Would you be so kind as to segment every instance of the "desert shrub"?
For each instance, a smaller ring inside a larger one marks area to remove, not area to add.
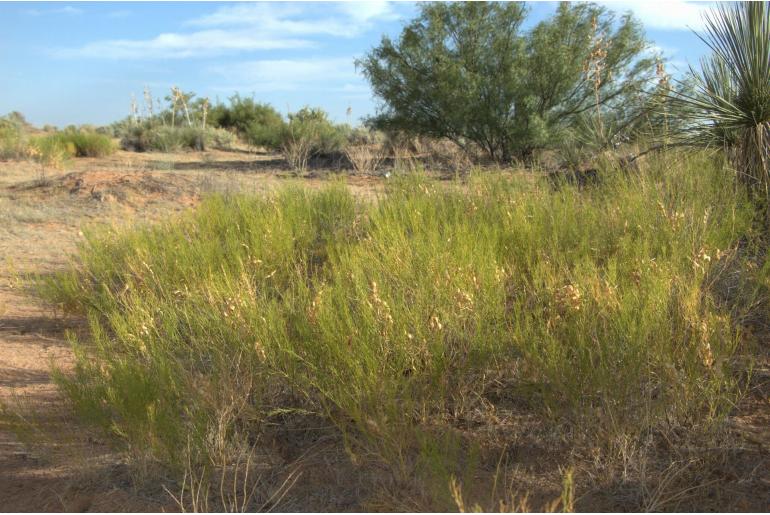
[[[293,168],[304,171],[310,158],[314,156],[329,155],[341,152],[347,140],[349,130],[347,126],[337,125],[329,121],[327,113],[320,109],[306,107],[294,113],[289,114],[289,121],[284,127],[281,134],[281,148],[284,155]]]
[[[112,154],[115,150],[115,145],[113,141],[109,136],[95,132],[79,130],[76,132],[65,133],[64,137],[66,141],[71,141],[75,148],[75,153],[76,157],[103,157]]]
[[[388,138],[385,133],[365,127],[359,126],[349,130],[348,135],[348,144],[359,145],[386,145]]]
[[[160,129],[158,133],[161,141],[160,145],[172,145],[176,144],[176,148],[169,148],[169,150],[173,150],[182,148],[192,150],[202,151],[206,150],[210,141],[209,133],[206,130],[195,127],[180,127],[169,130]]]
[[[247,143],[254,146],[263,147],[274,149],[280,146],[281,132],[285,123],[282,116],[271,105],[257,102],[250,98],[244,98],[237,94],[229,98],[229,105],[219,104],[212,108],[209,117],[210,123],[214,126],[233,130]]]
[[[419,16],[404,28],[399,38],[394,40],[387,36],[358,63],[381,103],[381,109],[371,123],[384,130],[404,130],[427,136],[474,142],[494,160],[506,161],[531,157],[536,149],[551,148],[561,141],[563,129],[573,126],[578,117],[590,114],[624,127],[636,118],[645,105],[636,100],[649,86],[654,73],[654,59],[645,53],[648,46],[640,24],[630,15],[617,18],[604,7],[586,3],[562,3],[553,16],[524,31],[527,9],[522,3],[467,2],[421,4]]]
[[[115,132],[120,135],[120,145],[122,149],[127,151],[142,152],[151,150],[150,135],[150,129],[146,125],[140,124],[134,125],[118,126],[114,128]]]
[[[472,151],[477,150],[471,145],[466,145],[466,148],[462,148],[456,143],[447,139],[422,138],[422,145],[425,156],[429,163],[431,168],[448,170],[455,173],[468,172],[472,167],[477,153]]]
[[[710,47],[712,54],[702,60],[700,70],[691,70],[694,86],[693,92],[674,92],[671,96],[674,105],[681,107],[683,122],[676,135],[679,142],[698,147],[708,146],[725,148],[741,180],[749,184],[762,196],[767,210],[767,224],[770,228],[770,197],[768,193],[770,178],[770,1],[723,4],[712,10],[705,19],[705,30],[702,38]]]
[[[75,145],[72,141],[56,136],[60,133],[55,133],[51,135],[31,138],[28,152],[31,157],[44,165],[54,168],[61,168],[71,159],[75,157],[77,152]]]
[[[350,163],[357,172],[362,173],[368,173],[375,172],[386,157],[387,151],[385,144],[385,136],[380,132],[362,127],[358,127],[350,130],[347,138],[347,142],[344,147],[344,153]]]
[[[92,340],[75,343],[78,359],[74,375],[58,374],[58,381],[79,411],[125,441],[134,453],[147,453],[172,468],[191,455],[219,456],[222,445],[238,448],[279,425],[285,413],[317,413],[338,427],[352,453],[378,457],[400,481],[418,481],[413,464],[424,474],[462,473],[458,450],[482,443],[488,434],[504,440],[508,429],[493,422],[523,410],[552,432],[565,424],[573,443],[587,437],[592,456],[622,441],[626,448],[673,428],[692,427],[702,431],[720,421],[739,395],[731,364],[740,338],[728,312],[720,309],[709,291],[708,271],[750,230],[752,210],[745,194],[732,188],[721,166],[700,156],[678,157],[676,168],[667,160],[655,161],[632,179],[607,169],[607,180],[587,192],[511,176],[471,177],[467,183],[437,184],[418,174],[396,176],[378,203],[359,202],[339,184],[317,191],[294,187],[261,197],[211,197],[195,212],[157,226],[122,232],[90,232],[73,269],[42,280],[41,291],[52,302],[90,317]]]
[[[385,155],[383,147],[379,145],[347,144],[344,149],[345,155],[355,170],[359,173],[371,173],[376,171],[386,156]]]
[[[229,130],[217,128],[207,128],[206,132],[210,141],[210,146],[213,148],[226,150],[231,148],[235,145],[237,138],[235,134]]]
[[[281,152],[288,163],[294,170],[302,172],[306,170],[313,148],[313,144],[311,138],[301,133],[295,133],[292,129],[287,129],[282,136]]]
[[[312,108],[306,107],[289,115],[289,121],[284,131],[284,137],[299,137],[307,139],[311,142],[312,152],[320,154],[328,154],[339,152],[346,143],[349,130],[347,126],[334,124],[330,121],[326,112],[319,108]]]
[[[23,125],[19,123],[13,118],[7,116],[0,118],[0,159],[6,160],[9,159],[16,159],[25,157],[27,148],[27,135]]]
[[[280,148],[281,136],[285,127],[285,122],[280,118],[271,118],[261,121],[254,121],[248,124],[245,129],[241,134],[241,138],[248,144],[257,147],[262,147],[270,149],[275,149]]]
[[[166,152],[171,152],[179,150],[184,146],[196,150],[201,148],[195,145],[201,141],[195,138],[197,132],[169,126],[161,126],[149,129],[148,134],[148,140],[151,150]],[[185,135],[189,137],[186,141]]]
[[[35,147],[42,151],[44,150],[52,152],[62,152],[70,157],[103,157],[112,154],[115,150],[115,146],[111,138],[105,135],[90,131],[75,129],[66,129],[66,130],[35,138],[34,143]]]
[[[204,151],[209,148],[219,148],[226,149],[231,147],[235,142],[235,136],[227,130],[212,128],[188,127],[155,126],[148,124],[136,124],[124,128],[120,143],[121,147],[125,150],[140,152],[150,151],[171,152],[185,149],[189,150]]]
[[[2,117],[7,121],[19,127],[24,130],[28,130],[33,128],[31,124],[27,121],[24,115],[20,112],[16,111],[13,111]]]

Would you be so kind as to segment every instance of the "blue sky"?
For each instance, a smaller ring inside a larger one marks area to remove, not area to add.
[[[404,23],[414,17],[419,7],[411,2],[210,3],[200,2],[127,3],[119,2],[0,2],[0,115],[18,109],[35,125],[107,124],[128,115],[132,93],[141,105],[143,88],[148,87],[156,98],[165,96],[173,85],[212,99],[225,99],[236,91],[270,103],[283,113],[309,105],[323,107],[337,120],[355,122],[374,111],[376,104],[365,81],[356,71],[352,62],[378,43],[383,33],[396,37]],[[702,29],[702,13],[709,5],[673,0],[665,2],[628,1],[603,3],[617,12],[632,11],[643,22],[648,36],[674,67],[684,70],[688,61],[694,64],[707,50],[690,29]],[[531,3],[530,25],[554,11],[555,2]],[[349,120],[346,114],[348,108],[353,112]]]

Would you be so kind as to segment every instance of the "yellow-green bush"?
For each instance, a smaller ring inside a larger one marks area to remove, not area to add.
[[[23,126],[7,116],[0,119],[0,160],[24,158],[27,154],[27,136]]]
[[[172,152],[182,150],[191,150],[204,151],[211,148],[228,149],[232,147],[237,138],[234,134],[225,129],[217,128],[154,126],[147,124],[132,125],[125,128],[120,143],[121,147],[125,150],[141,152],[149,151]]]
[[[41,289],[51,301],[91,318],[92,340],[75,342],[78,360],[74,376],[58,375],[60,383],[79,411],[128,443],[173,468],[195,451],[198,456],[212,452],[212,441],[254,441],[277,413],[313,411],[334,423],[356,453],[359,449],[380,457],[396,475],[409,463],[432,463],[427,474],[460,473],[453,449],[457,438],[474,438],[464,425],[473,412],[504,412],[510,405],[523,406],[547,425],[569,423],[601,447],[614,437],[634,441],[672,424],[705,427],[722,418],[738,394],[731,363],[739,338],[729,312],[717,307],[707,286],[708,271],[750,230],[753,210],[742,193],[736,193],[723,169],[712,160],[694,155],[672,166],[663,158],[632,178],[608,171],[603,184],[583,192],[568,186],[555,190],[544,182],[493,174],[463,183],[439,184],[417,175],[397,178],[377,204],[358,201],[340,184],[316,191],[294,186],[264,197],[211,197],[194,213],[162,225],[120,233],[105,231],[90,234],[75,268],[45,281]]]
[[[70,129],[34,138],[30,144],[41,154],[48,155],[60,154],[64,158],[79,157],[104,157],[113,153],[116,149],[115,145],[111,138],[105,135],[94,132],[74,129]]]

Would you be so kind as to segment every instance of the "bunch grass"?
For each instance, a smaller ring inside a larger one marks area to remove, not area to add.
[[[734,189],[722,164],[701,155],[667,155],[631,177],[615,169],[605,169],[603,184],[582,191],[568,185],[555,189],[545,181],[502,174],[473,175],[465,182],[437,183],[418,173],[393,177],[386,195],[373,204],[358,200],[339,182],[317,191],[293,185],[263,197],[211,196],[194,212],[160,225],[119,232],[107,229],[90,231],[72,269],[40,280],[40,292],[52,303],[90,318],[91,338],[72,341],[78,361],[74,375],[59,372],[56,379],[79,412],[124,443],[129,452],[145,455],[173,471],[190,470],[190,455],[224,462],[287,413],[313,413],[333,423],[355,456],[374,457],[399,479],[440,486],[429,492],[435,510],[453,507],[450,478],[473,479],[470,450],[483,443],[483,432],[468,431],[468,420],[481,418],[489,425],[511,405],[522,406],[544,425],[567,426],[597,447],[609,449],[618,441],[637,441],[677,426],[705,431],[721,422],[740,394],[733,361],[742,338],[731,312],[716,302],[708,286],[710,270],[751,231],[753,211],[745,191]]]

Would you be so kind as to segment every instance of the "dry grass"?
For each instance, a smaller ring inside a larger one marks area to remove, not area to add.
[[[293,170],[301,173],[306,171],[312,147],[311,143],[307,140],[300,138],[283,142],[282,148],[283,154],[287,162]]]
[[[349,145],[345,147],[344,152],[350,162],[353,166],[356,172],[362,174],[370,174],[376,172],[385,157],[383,148],[379,145]]]

